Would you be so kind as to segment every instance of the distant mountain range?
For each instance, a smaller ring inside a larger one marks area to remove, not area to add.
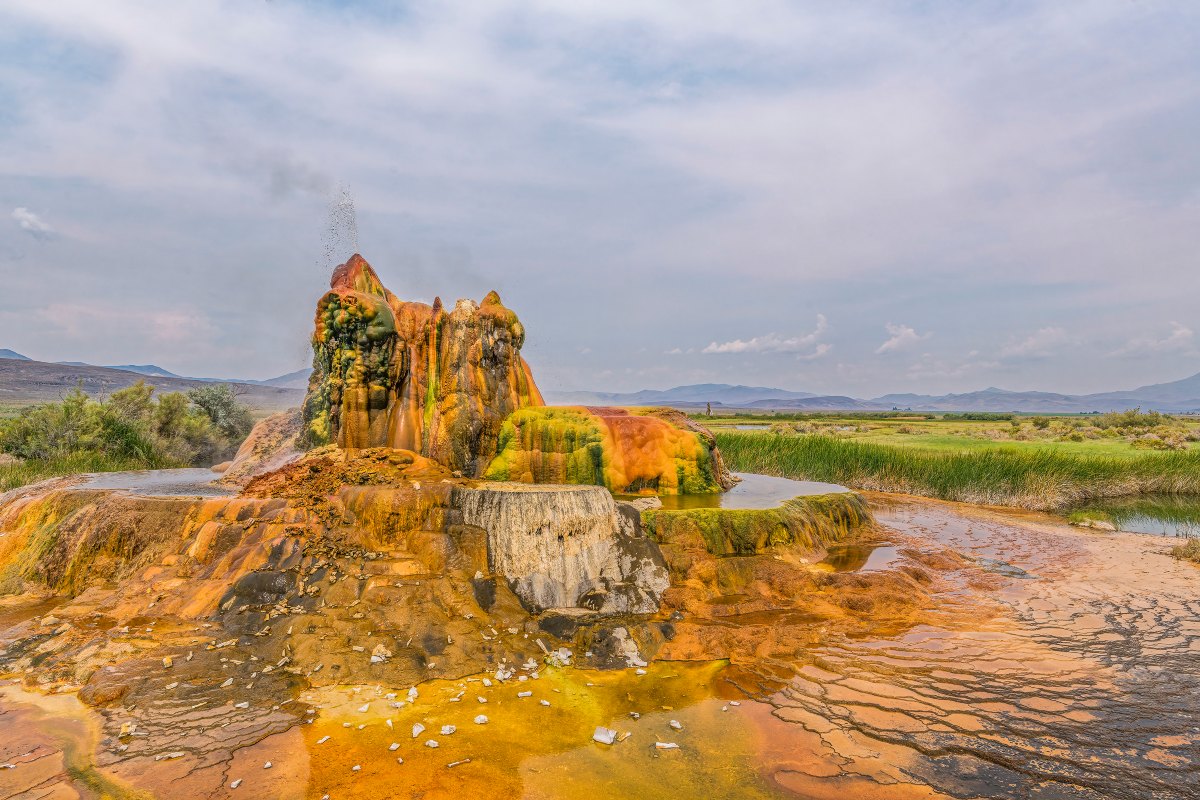
[[[1185,379],[1128,390],[1079,395],[1032,391],[1015,392],[993,387],[961,394],[929,395],[910,393],[887,394],[867,400],[838,395],[825,395],[768,387],[707,383],[625,393],[581,391],[546,392],[547,401],[555,404],[637,406],[665,405],[683,409],[702,409],[709,403],[724,410],[860,411],[906,409],[917,411],[969,411],[1059,413],[1103,412],[1138,407],[1176,413],[1200,412],[1200,373]],[[18,396],[41,397],[33,403],[55,398],[84,378],[85,390],[105,392],[128,386],[140,378],[152,377],[163,390],[177,390],[215,381],[237,384],[263,408],[285,407],[298,403],[307,387],[311,369],[306,368],[265,380],[183,377],[155,365],[94,366],[80,362],[47,363],[35,361],[10,349],[0,349],[0,405],[13,403]]]
[[[835,395],[823,395],[762,387],[752,387],[723,384],[698,384],[663,390],[645,390],[629,393],[577,392],[546,393],[549,402],[571,404],[600,404],[624,406],[666,405],[684,409],[704,408],[708,403],[723,409],[818,411],[858,411],[908,409],[916,411],[969,411],[1067,413],[1103,412],[1138,407],[1176,413],[1200,411],[1200,374],[1179,381],[1143,386],[1132,390],[1076,395],[1032,391],[1015,392],[993,387],[969,393],[940,395],[892,394],[866,399]]]
[[[615,393],[580,391],[562,392],[553,395],[556,403],[582,405],[669,405],[681,403],[691,403],[703,405],[708,402],[740,406],[766,400],[776,401],[804,399],[816,397],[811,393],[790,391],[773,388],[723,384],[696,384],[664,390],[643,390],[631,393]]]
[[[160,392],[184,391],[211,383],[214,379],[177,376],[153,365],[129,365],[118,367],[97,366],[79,363],[51,363],[36,361],[9,350],[0,350],[0,407],[16,407],[59,400],[78,385],[90,395],[101,397],[148,378]],[[242,401],[253,408],[267,412],[285,409],[300,404],[308,380],[304,369],[305,377],[301,386],[295,386],[301,373],[292,373],[265,381],[228,380],[238,392]]]

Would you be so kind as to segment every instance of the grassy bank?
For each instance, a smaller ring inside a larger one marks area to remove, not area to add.
[[[838,483],[853,488],[907,493],[950,500],[1052,510],[1067,508],[1088,500],[1144,494],[1200,494],[1200,451],[1145,452],[1136,457],[1112,457],[1074,454],[1053,449],[1023,449],[996,448],[951,452],[902,447],[820,435],[789,435],[717,431],[717,443],[732,470]]]
[[[106,472],[182,466],[175,462],[149,461],[139,458],[115,457],[92,453],[80,453],[71,456],[45,460],[31,460],[14,464],[0,464],[0,492],[37,482],[48,478],[90,472]]]
[[[804,435],[814,434],[868,443],[948,453],[1004,448],[1016,451],[1054,450],[1073,455],[1139,458],[1152,451],[1181,451],[1200,448],[1200,419],[1135,411],[1098,415],[1053,416],[975,413],[934,415],[930,414],[868,413],[840,415],[765,415],[703,418],[699,420],[716,432],[738,426],[755,427],[748,432],[773,432]]]

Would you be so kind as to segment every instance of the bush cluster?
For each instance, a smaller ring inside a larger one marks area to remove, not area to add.
[[[79,461],[91,458],[147,468],[210,464],[231,457],[254,423],[248,408],[239,402],[231,385],[212,384],[182,393],[155,394],[155,388],[142,381],[114,393],[106,400],[95,400],[79,389],[72,390],[61,402],[29,407],[13,419],[0,421],[0,451],[29,462]]]

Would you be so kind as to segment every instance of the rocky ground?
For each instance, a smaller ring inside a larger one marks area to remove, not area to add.
[[[199,558],[189,580],[166,547],[126,582],[93,585],[72,597],[17,595],[0,601],[0,797],[641,797],[923,798],[927,797],[1182,798],[1194,795],[1200,752],[1200,600],[1200,571],[1167,556],[1168,542],[1151,537],[1074,530],[1045,518],[884,495],[871,498],[878,524],[857,534],[865,552],[884,541],[890,557],[836,573],[820,549],[778,546],[754,556],[717,558],[685,542],[663,547],[672,578],[660,614],[604,618],[581,611],[530,614],[510,591],[471,561],[471,541],[430,535],[398,541],[305,539],[293,529],[352,510],[364,520],[398,512],[364,496],[329,506],[320,484],[287,499],[206,500],[188,513],[212,515],[186,547],[204,538],[239,582],[233,598],[206,587],[215,569]],[[294,562],[303,592],[279,591],[261,574],[284,571]],[[220,544],[236,528],[247,551],[264,551],[258,562]],[[113,513],[151,513],[111,497]],[[408,480],[428,464],[392,464]],[[614,731],[613,745],[592,741],[598,727]],[[197,612],[196,596],[212,597],[213,611]]]

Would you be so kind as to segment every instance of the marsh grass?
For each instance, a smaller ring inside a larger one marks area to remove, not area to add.
[[[1175,558],[1200,564],[1200,538],[1191,538],[1184,544],[1172,548],[1171,553]]]
[[[1083,456],[1050,449],[987,448],[968,452],[942,452],[871,443],[822,435],[804,436],[717,431],[717,443],[731,470],[838,483],[852,488],[913,494],[957,501],[1057,511],[1078,506],[1089,500],[1145,494],[1200,494],[1200,452],[1150,452],[1134,457]]]
[[[13,464],[0,464],[0,492],[37,482],[48,478],[82,473],[122,471],[180,466],[177,462],[167,462],[156,458],[117,457],[87,452],[49,460],[30,460]]]

